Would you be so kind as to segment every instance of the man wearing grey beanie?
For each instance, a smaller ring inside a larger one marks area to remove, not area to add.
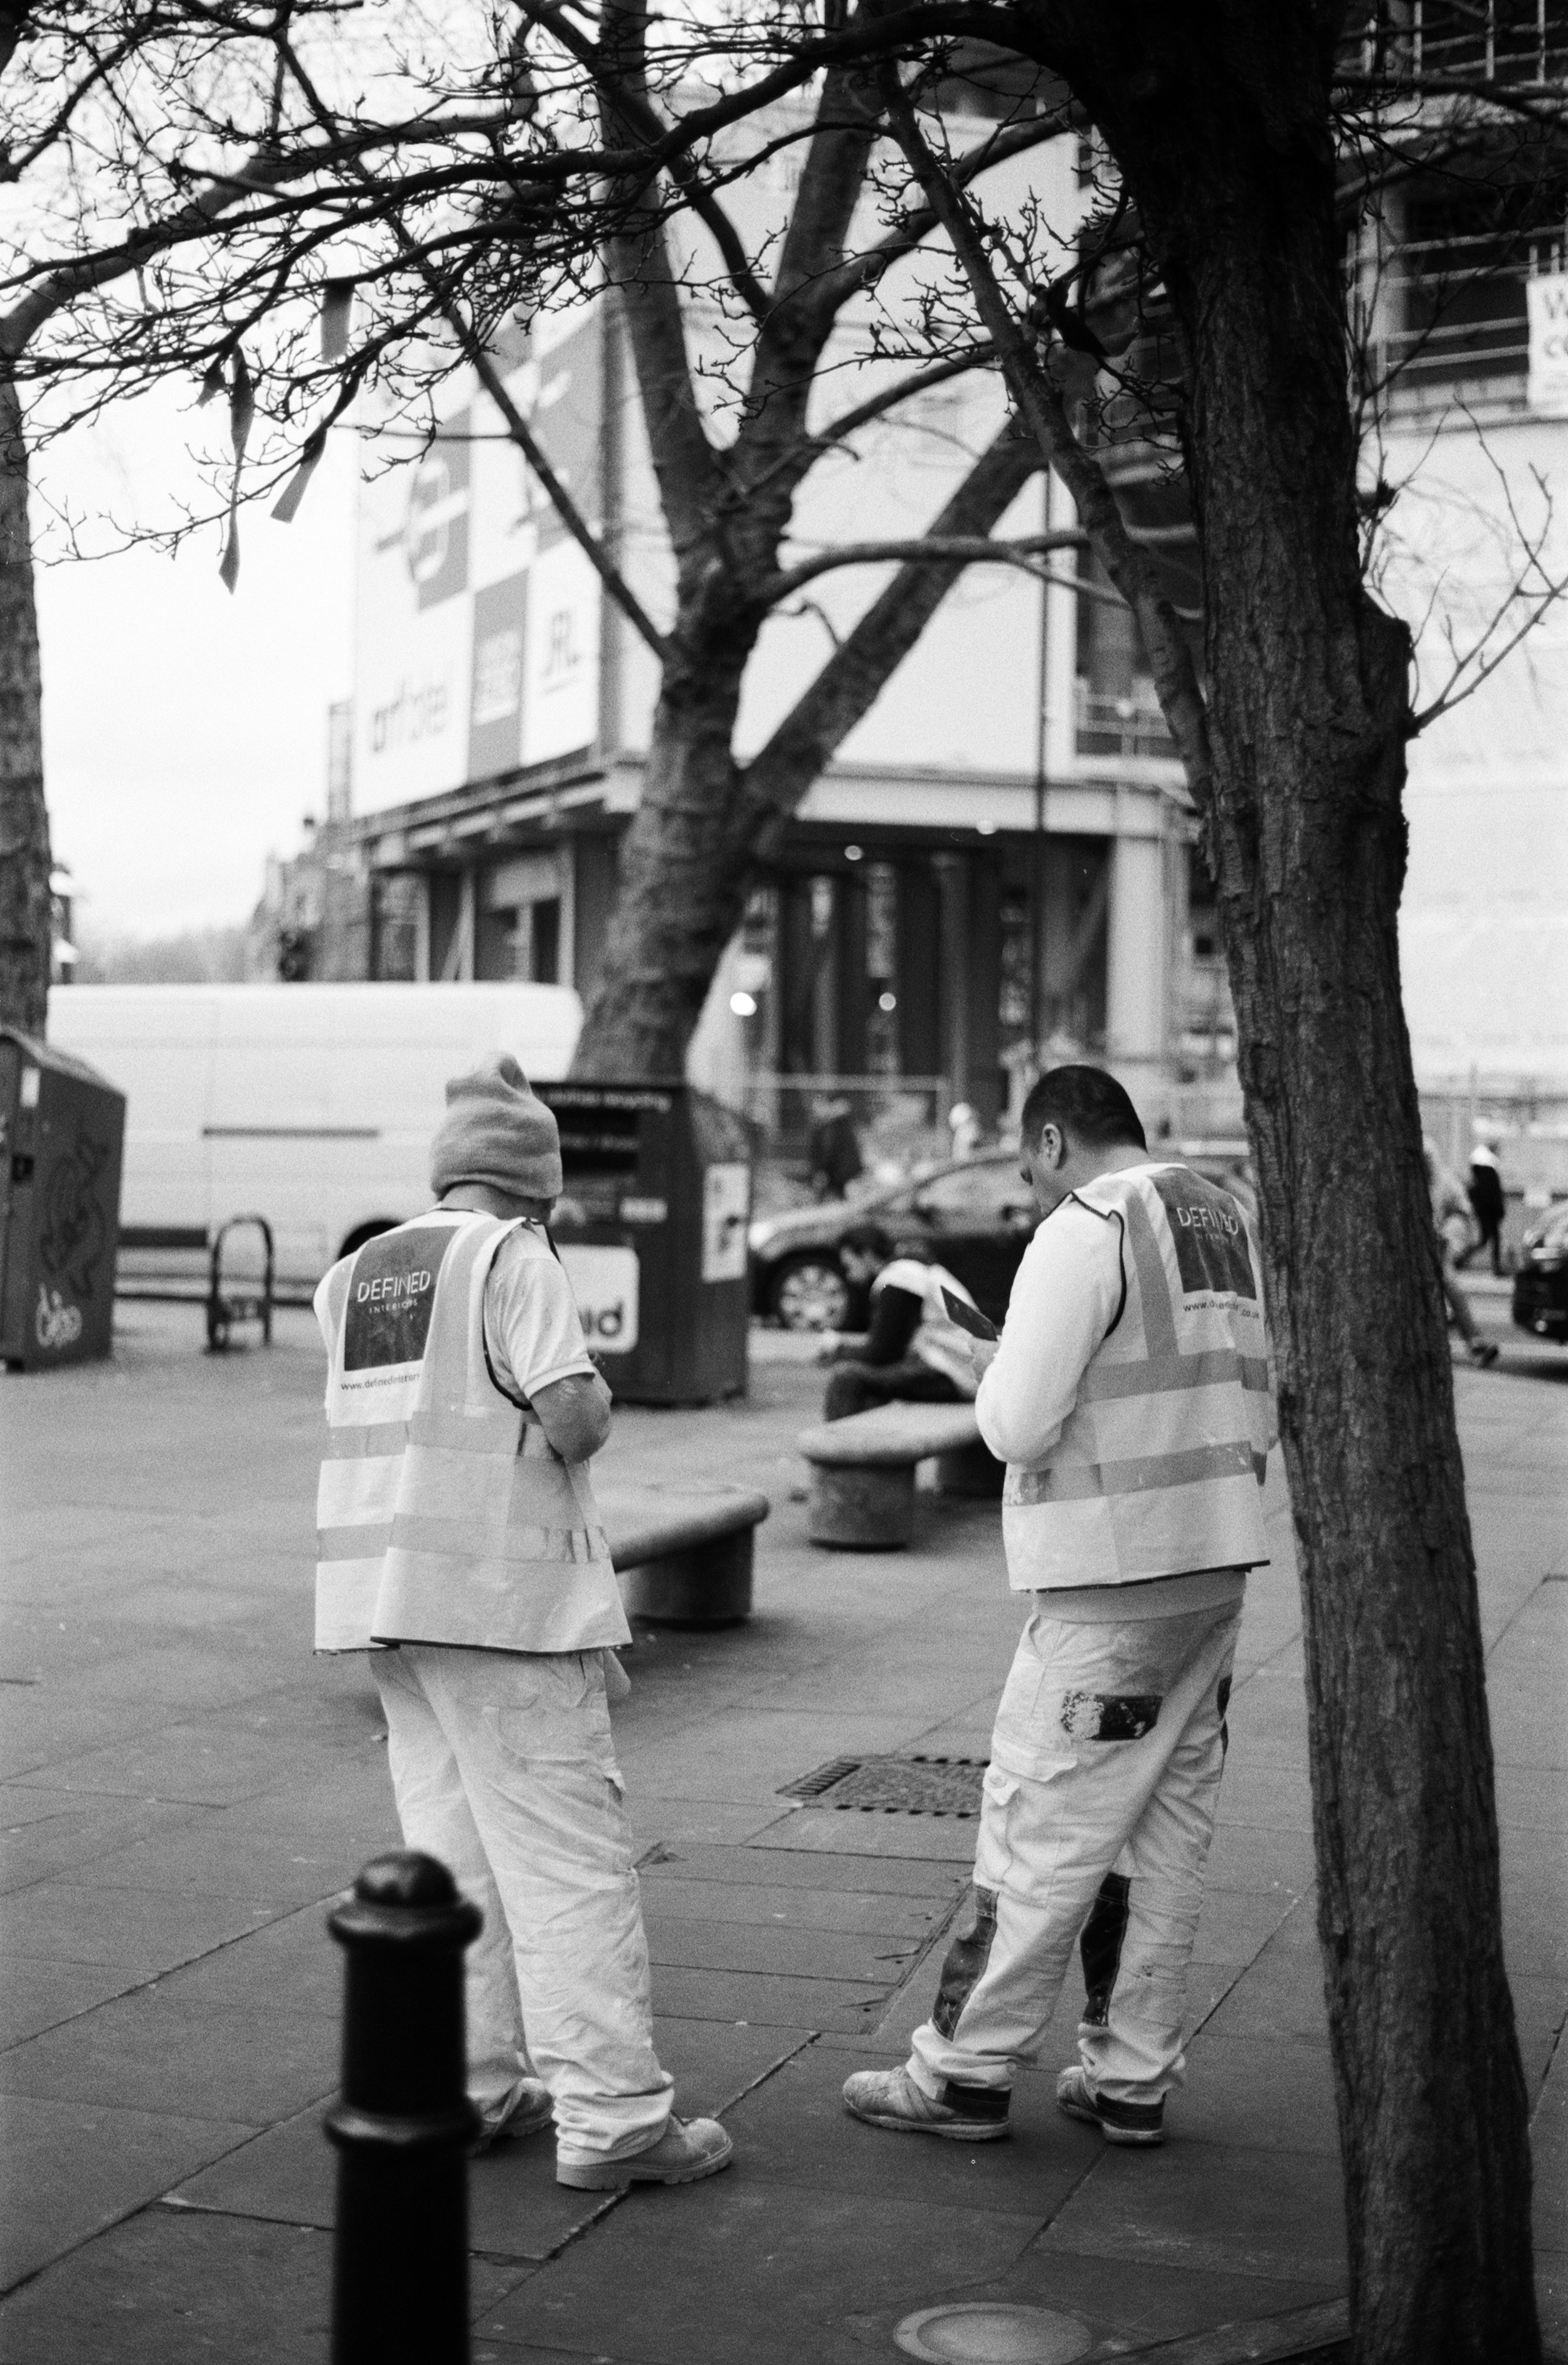
[[[608,1704],[628,1687],[613,1651],[631,1640],[587,1467],[609,1434],[610,1394],[588,1357],[571,1291],[544,1227],[563,1184],[557,1126],[513,1059],[502,1053],[447,1085],[447,1115],[431,1146],[433,1210],[371,1241],[325,1276],[315,1303],[329,1356],[327,1448],[318,1501],[317,1648],[370,1651],[387,1722],[388,1755],[405,1841],[447,1863],[485,1919],[467,1960],[468,2084],[482,2118],[481,2145],[555,2124],[557,2181],[587,2191],[698,2180],[726,2165],[733,2145],[717,2121],[674,2117],[671,2083],[652,2048],[651,1975]]]

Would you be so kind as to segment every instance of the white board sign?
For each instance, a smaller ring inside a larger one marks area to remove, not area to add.
[[[1532,276],[1526,282],[1529,319],[1529,364],[1528,400],[1530,409],[1559,414],[1568,412],[1568,274],[1557,273]]]
[[[750,1171],[745,1162],[708,1165],[703,1173],[703,1226],[700,1277],[705,1283],[742,1280],[746,1272]]]
[[[558,1254],[571,1285],[589,1351],[608,1355],[630,1352],[637,1344],[640,1268],[636,1251],[627,1247],[559,1244]]]
[[[590,745],[598,734],[600,599],[598,577],[567,533],[488,398],[465,373],[431,447],[402,465],[386,465],[407,444],[370,442],[360,491],[355,676],[354,801],[362,813],[442,793]],[[529,341],[519,334],[497,351],[505,384],[563,481],[592,523],[600,512],[601,324],[587,305]]]

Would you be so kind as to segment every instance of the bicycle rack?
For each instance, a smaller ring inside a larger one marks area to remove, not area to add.
[[[274,1238],[269,1223],[258,1215],[230,1217],[217,1232],[210,1252],[208,1289],[206,1310],[208,1351],[222,1351],[229,1348],[231,1327],[241,1321],[260,1321],[263,1344],[272,1343],[274,1264]],[[226,1291],[222,1272],[222,1250],[229,1235],[242,1226],[259,1228],[263,1242],[263,1265],[261,1290]]]

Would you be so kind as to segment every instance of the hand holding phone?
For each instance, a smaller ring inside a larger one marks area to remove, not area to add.
[[[957,1296],[944,1286],[941,1295],[949,1318],[959,1328],[975,1338],[994,1342],[1000,1337],[997,1329],[979,1309]]]

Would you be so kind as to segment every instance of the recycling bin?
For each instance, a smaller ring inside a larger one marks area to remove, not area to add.
[[[0,1028],[0,1362],[28,1370],[100,1358],[110,1353],[126,1099],[86,1063],[15,1030]]]
[[[574,1289],[588,1343],[618,1399],[644,1404],[703,1403],[745,1392],[748,1318],[747,1242],[752,1172],[749,1131],[741,1116],[689,1085],[568,1082],[535,1083],[534,1091],[554,1113],[560,1131],[565,1188],[552,1226],[556,1246]]]

